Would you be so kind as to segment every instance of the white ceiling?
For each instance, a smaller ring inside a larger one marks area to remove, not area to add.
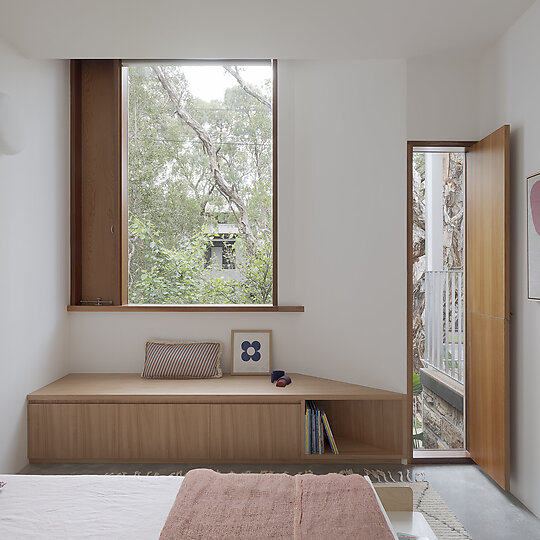
[[[455,55],[475,52],[499,37],[535,0],[265,0],[83,0],[0,0],[0,34],[28,56],[51,58],[115,57],[126,58],[256,58],[261,57],[294,58],[398,58],[435,54]]]

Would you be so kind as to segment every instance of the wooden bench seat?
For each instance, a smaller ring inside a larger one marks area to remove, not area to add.
[[[142,380],[139,374],[70,374],[28,395],[28,458],[32,462],[239,462],[396,461],[407,456],[404,426],[407,395],[298,374],[291,374],[293,384],[279,389],[264,376],[225,376],[220,379],[192,380]],[[327,413],[341,454],[306,455],[304,451],[304,427],[305,403],[306,399],[319,401]]]

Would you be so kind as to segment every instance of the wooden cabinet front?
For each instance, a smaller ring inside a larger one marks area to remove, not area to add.
[[[222,404],[218,403],[168,404],[139,403],[121,404],[70,403],[30,403],[28,407],[28,456],[31,461],[121,461],[131,462],[144,461],[192,461],[295,460],[299,458],[301,428],[299,418],[299,404]]]
[[[296,461],[300,456],[300,440],[302,432],[299,414],[299,404],[261,404],[248,403],[244,404],[210,404],[211,418],[211,435],[210,454],[211,458],[221,461],[278,461],[282,460]]]
[[[85,404],[29,404],[28,433],[29,448],[28,456],[31,461],[85,461],[112,461],[178,461],[188,459],[207,459],[209,454],[209,404]]]
[[[141,460],[146,461],[151,460],[162,461],[203,460],[209,458],[209,404],[120,404],[119,409],[119,431],[118,438],[119,446],[118,457],[131,461]]]
[[[45,404],[28,404],[28,460],[46,461],[77,460],[82,462],[96,458],[113,459],[118,456],[118,405],[112,404]]]

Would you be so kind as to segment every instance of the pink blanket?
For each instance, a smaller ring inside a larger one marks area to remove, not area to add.
[[[362,476],[331,474],[324,475],[250,474],[222,474],[206,469],[198,469],[187,473],[160,536],[160,540],[271,539],[306,540],[392,540],[394,537],[388,526],[371,486]]]

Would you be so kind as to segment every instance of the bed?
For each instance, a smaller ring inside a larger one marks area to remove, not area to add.
[[[143,540],[158,539],[185,477],[169,476],[63,476],[0,475],[0,481],[5,481],[6,485],[0,492],[0,537],[12,540],[95,540],[99,539],[130,540]],[[393,537],[397,537],[378,496],[378,504],[384,515]]]
[[[123,476],[62,476],[0,475],[0,480],[6,481],[6,486],[0,490],[0,538],[14,540],[95,540],[99,539],[130,540],[141,540],[158,539],[184,477],[166,476],[153,477]]]

